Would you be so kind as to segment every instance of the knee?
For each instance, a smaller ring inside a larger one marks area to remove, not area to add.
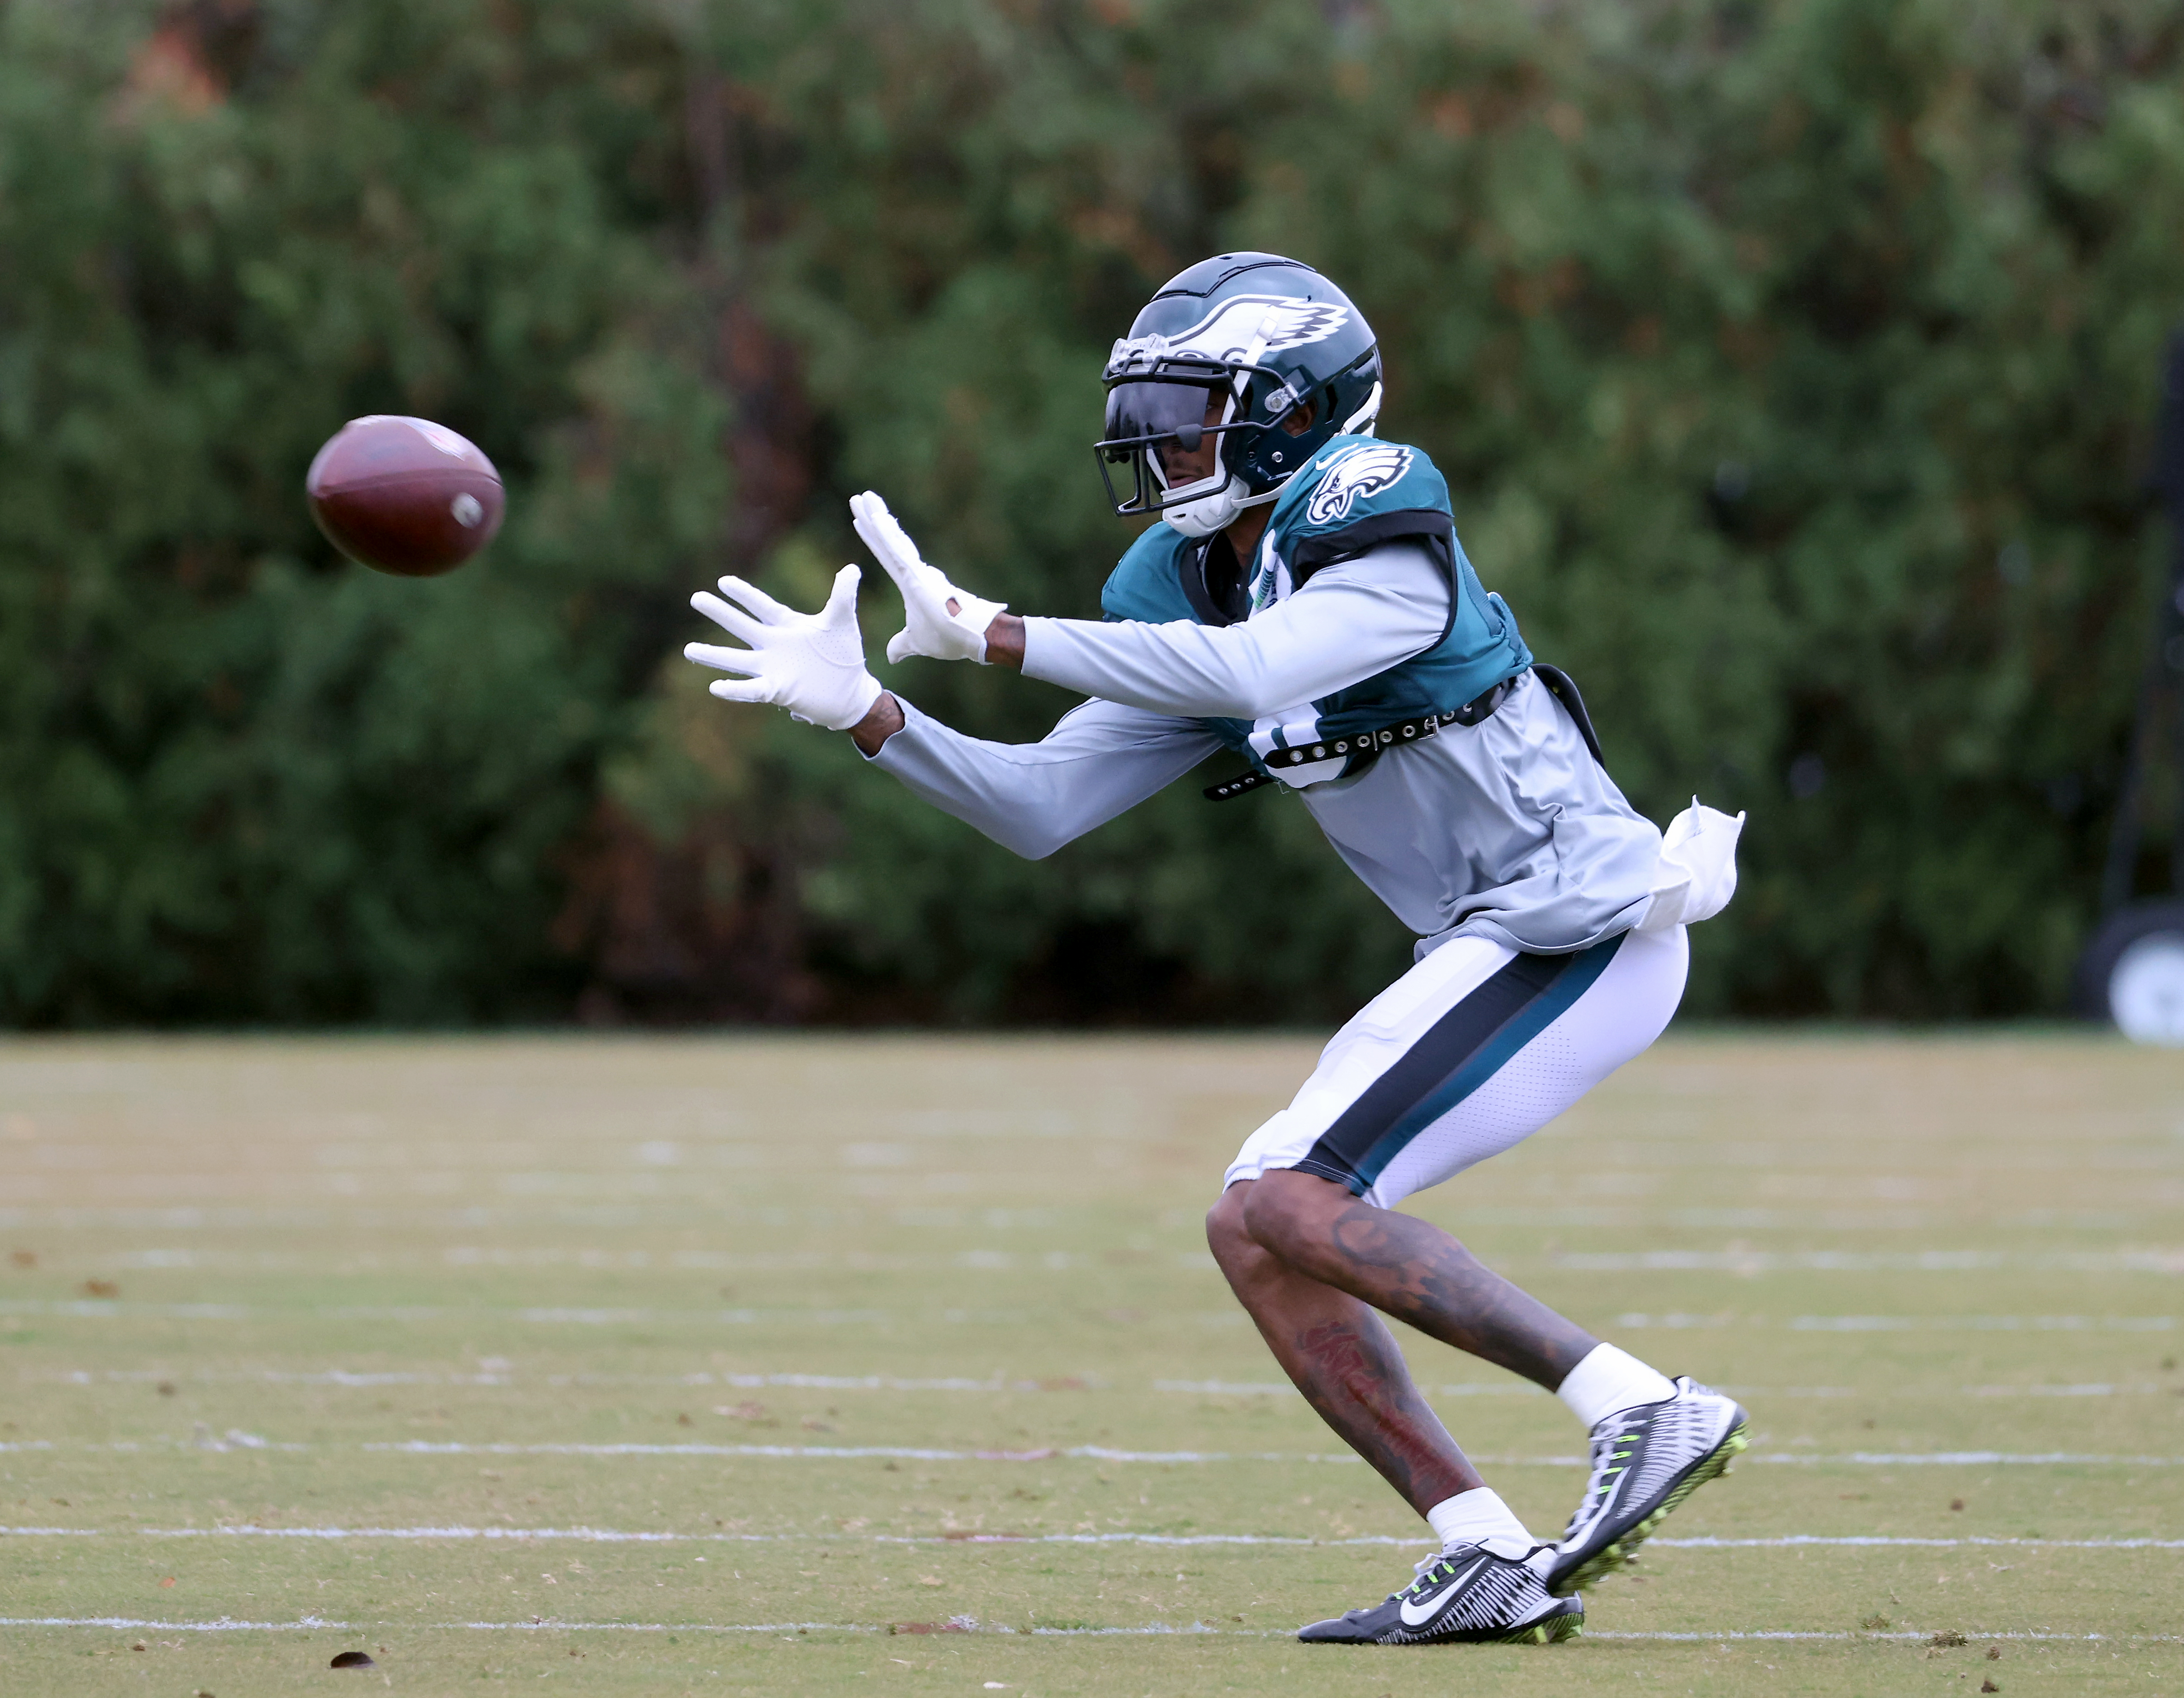
[[[1241,1211],[1243,1228],[1254,1243],[1293,1267],[1313,1261],[1312,1250],[1325,1239],[1330,1215],[1354,1200],[1345,1188],[1309,1174],[1284,1169],[1268,1173],[1251,1186]]]
[[[1255,1189],[1256,1182],[1243,1181],[1228,1188],[1206,1215],[1206,1233],[1209,1249],[1232,1285],[1248,1277],[1255,1265],[1266,1258],[1267,1251],[1253,1239],[1246,1225],[1250,1194]]]

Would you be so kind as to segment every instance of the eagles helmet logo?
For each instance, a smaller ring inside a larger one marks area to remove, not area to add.
[[[1223,363],[1245,357],[1254,342],[1264,339],[1261,356],[1323,340],[1345,327],[1351,316],[1344,305],[1261,295],[1239,295],[1223,302],[1195,326],[1173,336],[1153,335],[1117,341],[1111,359],[1110,372],[1140,356],[1150,361],[1164,356],[1194,355]]]
[[[1316,525],[1346,519],[1360,497],[1368,497],[1394,485],[1407,473],[1414,457],[1412,450],[1398,445],[1361,445],[1337,456],[1328,466],[1306,509],[1306,521]]]

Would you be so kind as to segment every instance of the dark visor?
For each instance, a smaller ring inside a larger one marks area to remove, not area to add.
[[[1149,439],[1179,437],[1179,445],[1187,451],[1197,448],[1211,394],[1218,393],[1226,386],[1168,381],[1144,381],[1117,385],[1108,394],[1105,425],[1105,440],[1113,443],[1142,443]]]

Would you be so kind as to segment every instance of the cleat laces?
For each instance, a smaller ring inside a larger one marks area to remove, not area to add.
[[[1396,1601],[1400,1598],[1423,1595],[1442,1576],[1455,1572],[1448,1561],[1448,1551],[1435,1551],[1414,1564],[1414,1581],[1398,1593],[1390,1595],[1388,1601]]]
[[[1624,1414],[1618,1428],[1593,1434],[1591,1445],[1591,1472],[1579,1506],[1565,1528],[1564,1540],[1572,1539],[1612,1489],[1616,1477],[1627,1467],[1631,1454],[1650,1423],[1650,1406],[1641,1406]]]

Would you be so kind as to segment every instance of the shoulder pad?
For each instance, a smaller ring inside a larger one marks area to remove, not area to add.
[[[1190,540],[1167,523],[1156,521],[1145,529],[1126,552],[1101,590],[1101,608],[1106,619],[1160,624],[1196,618],[1184,592],[1178,567],[1178,557]]]
[[[1282,493],[1272,521],[1290,542],[1345,531],[1363,520],[1394,512],[1426,510],[1449,513],[1446,482],[1423,450],[1407,445],[1360,436],[1339,436],[1331,439]]]

